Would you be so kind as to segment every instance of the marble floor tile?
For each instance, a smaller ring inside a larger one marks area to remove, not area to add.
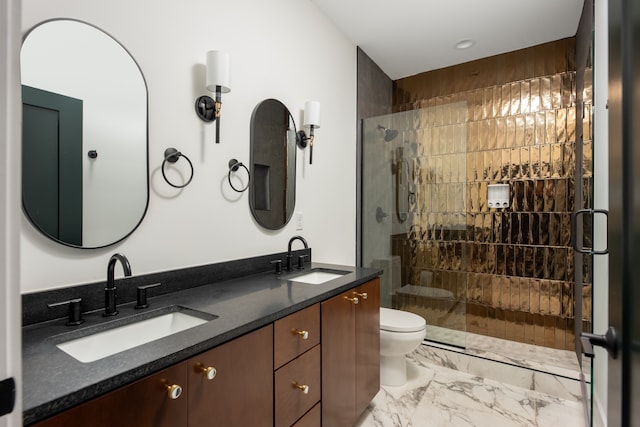
[[[408,358],[408,383],[401,387],[383,387],[356,424],[356,427],[500,427],[528,426],[541,427],[561,426],[584,427],[584,423],[581,403],[568,400],[474,375],[445,367],[430,364]]]
[[[486,355],[481,356],[456,350],[449,350],[430,344],[423,344],[414,352],[407,357],[420,365],[435,365],[440,366],[523,388],[549,394],[566,399],[581,402],[581,385],[579,380],[574,378],[578,373],[571,373],[569,377],[565,377],[550,373],[534,370],[527,366],[517,365],[493,358],[488,359]]]
[[[491,337],[429,325],[428,330],[428,338],[437,342],[446,343],[451,342],[461,344],[465,348],[460,348],[455,351],[488,359],[499,361],[517,366],[527,367],[533,370],[550,373],[568,378],[580,379],[580,369],[575,352],[550,348]],[[586,358],[582,360],[585,365],[584,371],[589,382],[590,360]]]

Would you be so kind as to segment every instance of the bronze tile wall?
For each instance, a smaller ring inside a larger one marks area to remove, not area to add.
[[[404,156],[409,157],[417,193],[408,205],[413,221],[409,232],[393,237],[392,252],[402,258],[402,283],[450,290],[456,300],[455,309],[435,298],[394,296],[394,306],[421,312],[429,323],[486,335],[556,348],[574,349],[573,252],[571,248],[571,213],[574,209],[576,124],[575,89],[575,38],[570,38],[510,53],[405,78],[394,82],[394,112],[415,112],[399,127],[404,130]],[[590,109],[588,103],[584,121],[585,161],[583,179],[586,204],[590,204],[592,187]],[[506,209],[488,208],[487,203],[487,186],[493,183],[510,183],[510,207]],[[584,321],[589,324],[591,275],[585,271]]]

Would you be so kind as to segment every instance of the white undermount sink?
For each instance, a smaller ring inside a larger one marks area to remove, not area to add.
[[[315,285],[324,283],[337,278],[341,277],[349,272],[344,271],[323,270],[312,270],[311,272],[298,276],[287,279],[291,281]]]
[[[79,338],[73,339],[57,344],[58,348],[83,363],[92,362],[103,358],[185,330],[206,323],[216,317],[205,313],[200,317],[188,314],[184,311],[173,311],[158,316],[135,321],[122,326],[89,334]]]

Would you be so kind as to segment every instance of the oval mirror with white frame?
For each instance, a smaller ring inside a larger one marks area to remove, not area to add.
[[[250,172],[251,180],[249,188],[250,207],[254,218],[262,227],[273,230],[279,229],[285,226],[292,216],[295,205],[296,167],[296,128],[292,115],[284,104],[276,99],[266,99],[258,104],[254,110],[251,118],[250,141]]]
[[[40,23],[26,34],[21,51],[21,73],[23,100],[23,140],[22,159],[23,209],[32,224],[46,236],[62,244],[80,248],[97,248],[114,244],[131,234],[139,225],[146,213],[149,199],[148,156],[148,98],[146,82],[137,63],[125,48],[112,37],[94,26],[77,20],[58,19]]]

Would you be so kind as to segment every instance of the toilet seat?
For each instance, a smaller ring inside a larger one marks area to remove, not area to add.
[[[418,315],[409,312],[381,307],[380,310],[380,329],[385,331],[394,332],[418,332],[424,330],[426,327],[426,323],[425,319]]]

